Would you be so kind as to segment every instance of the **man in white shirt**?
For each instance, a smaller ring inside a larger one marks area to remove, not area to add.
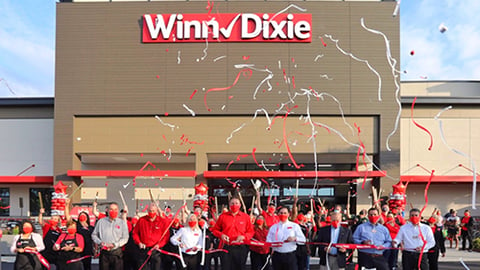
[[[420,223],[420,210],[416,208],[410,209],[410,222],[400,227],[400,229],[396,237],[393,241],[393,246],[396,247],[401,243],[403,243],[402,260],[402,269],[410,269],[414,270],[419,269],[418,265],[420,260],[420,270],[429,270],[427,251],[435,245],[435,241],[432,230],[428,225]]]
[[[273,243],[272,250],[273,250],[272,263],[274,270],[297,270],[297,262],[295,253],[297,246],[296,242],[306,242],[306,239],[299,225],[288,220],[290,213],[288,208],[282,207],[278,213],[278,215],[280,222],[273,225],[270,229],[266,239],[268,243]]]

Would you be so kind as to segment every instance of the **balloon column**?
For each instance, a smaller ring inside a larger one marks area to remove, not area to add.
[[[406,202],[406,187],[401,181],[391,187],[393,187],[393,192],[390,196],[389,205],[390,209],[395,208],[399,209],[399,210],[403,211],[405,210]]]
[[[66,200],[67,196],[66,192],[67,186],[65,185],[60,181],[55,185],[54,186],[54,192],[52,193],[51,208],[51,215],[57,215],[61,217],[62,217],[62,224],[64,220],[64,219],[66,204]]]
[[[203,183],[201,183],[195,186],[195,194],[193,200],[193,206],[202,208],[203,213],[204,212],[208,212],[208,187]]]

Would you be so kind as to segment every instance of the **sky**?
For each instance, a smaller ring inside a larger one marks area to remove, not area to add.
[[[478,47],[480,43],[480,0],[402,0],[400,6],[400,53],[401,57],[399,70],[402,71],[401,81],[439,80],[480,80],[480,51]],[[55,0],[0,0],[0,97],[54,97],[55,53]],[[439,32],[439,26],[443,23],[449,29],[443,33]]]

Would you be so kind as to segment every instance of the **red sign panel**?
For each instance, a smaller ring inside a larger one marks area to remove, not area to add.
[[[311,14],[297,14],[283,13],[279,14],[253,13],[228,13],[211,15],[203,13],[201,14],[145,14],[143,17],[142,42],[147,43],[190,42],[304,42],[311,42],[312,34],[312,18]]]

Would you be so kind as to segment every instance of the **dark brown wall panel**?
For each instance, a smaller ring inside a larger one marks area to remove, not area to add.
[[[244,1],[216,2],[212,14],[223,13],[276,13],[292,3],[312,13],[313,27],[311,43],[218,43],[179,43],[145,44],[141,42],[142,15],[146,13],[205,13],[205,2],[169,2],[57,3],[56,85],[55,102],[55,175],[61,175],[71,168],[75,158],[73,154],[73,115],[153,115],[157,114],[190,115],[184,104],[198,115],[218,116],[239,115],[251,115],[259,108],[264,108],[273,114],[280,104],[289,102],[289,97],[313,87],[317,93],[326,92],[335,96],[340,102],[345,113],[352,115],[380,115],[379,145],[381,154],[380,163],[384,159],[394,164],[399,162],[399,146],[398,135],[393,137],[391,147],[396,151],[386,152],[385,137],[391,132],[396,115],[394,92],[394,80],[385,55],[385,43],[382,37],[368,32],[360,26],[360,18],[364,18],[367,26],[385,33],[389,39],[393,57],[399,60],[399,26],[398,17],[391,17],[395,2],[324,2]],[[309,111],[315,115],[340,115],[338,104],[327,98],[323,101],[312,98]],[[382,77],[382,101],[377,101],[378,79],[365,65],[340,52],[332,41],[324,35],[331,35],[342,49],[370,62]],[[249,77],[240,76],[236,85],[226,91],[211,92],[206,97],[211,111],[207,110],[204,99],[208,89],[232,86],[241,69],[234,67],[238,64],[253,64],[255,69]],[[305,96],[295,98],[296,107],[292,114],[306,114],[307,102]],[[267,74],[265,67],[275,75],[270,81],[273,88],[269,92],[266,84],[262,84],[254,100],[254,91]],[[289,10],[293,13],[302,13],[294,7]],[[291,82],[285,82],[284,69]],[[196,89],[196,96],[190,97]]]

